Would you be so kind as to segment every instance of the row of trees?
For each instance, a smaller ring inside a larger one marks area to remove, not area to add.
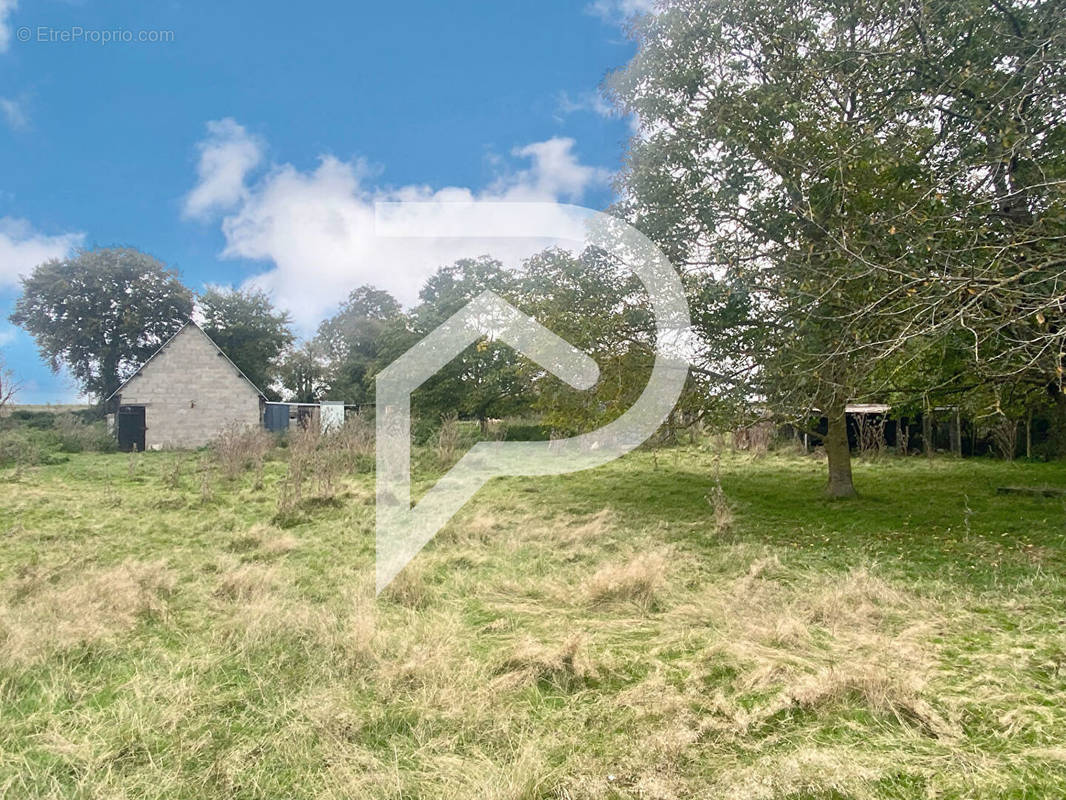
[[[651,323],[635,278],[592,249],[578,256],[557,249],[539,253],[515,273],[490,257],[465,259],[439,269],[424,285],[417,305],[406,313],[389,293],[365,285],[352,291],[333,316],[323,321],[311,338],[298,343],[287,314],[277,309],[262,291],[209,287],[197,295],[182,284],[177,273],[152,257],[127,247],[83,251],[68,259],[46,262],[22,280],[22,293],[9,319],[32,333],[44,358],[56,369],[67,368],[86,393],[102,400],[192,317],[250,379],[270,396],[306,403],[328,398],[356,405],[373,403],[373,375],[488,288],[529,312],[596,358],[606,379],[592,395],[577,395],[499,342],[483,341],[460,356],[423,386],[414,399],[416,411],[431,418],[454,414],[475,420],[538,413],[554,426],[575,429],[621,412],[641,390],[652,352]]]

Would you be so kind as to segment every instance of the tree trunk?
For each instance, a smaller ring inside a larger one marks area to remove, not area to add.
[[[830,408],[828,412],[828,428],[825,440],[825,449],[828,459],[828,471],[829,475],[826,493],[830,498],[848,498],[856,495],[852,479],[850,446],[849,445],[845,405],[841,403]]]
[[[109,344],[105,344],[105,351],[101,359],[100,386],[101,392],[97,402],[102,403],[121,386],[118,371],[119,356]]]
[[[1025,445],[1026,449],[1026,459],[1032,459],[1032,438],[1031,434],[1032,422],[1032,411],[1031,408],[1028,412],[1026,422],[1026,441]]]
[[[926,397],[924,409],[922,425],[923,443],[923,448],[925,455],[931,459],[934,453],[933,430],[933,417],[932,406]]]

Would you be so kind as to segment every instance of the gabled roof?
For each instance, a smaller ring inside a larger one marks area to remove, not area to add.
[[[190,319],[176,332],[168,339],[131,375],[110,395],[105,398],[105,402],[110,400],[121,392],[132,380],[140,375],[144,369],[180,335],[190,327],[194,328],[214,347],[218,354],[228,362],[245,382],[255,390],[260,397],[266,399],[263,393],[218,346],[210,336],[196,323]]]

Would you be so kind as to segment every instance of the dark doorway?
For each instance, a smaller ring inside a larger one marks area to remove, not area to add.
[[[145,448],[145,406],[120,406],[118,412],[118,441],[119,449],[125,452],[129,452],[135,449],[139,452],[143,452]]]

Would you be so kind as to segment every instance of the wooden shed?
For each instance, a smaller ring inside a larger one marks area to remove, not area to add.
[[[197,448],[207,444],[229,426],[257,426],[261,424],[265,399],[262,393],[195,322],[189,321],[108,398],[116,411],[115,428],[120,448],[126,450]]]

